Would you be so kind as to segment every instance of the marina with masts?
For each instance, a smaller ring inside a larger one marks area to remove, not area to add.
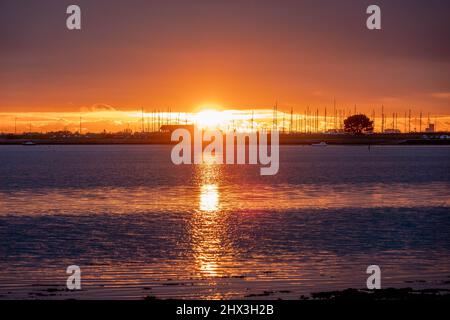
[[[305,144],[324,141],[331,144],[364,143],[380,143],[407,144],[411,143],[438,144],[447,143],[450,122],[445,117],[431,114],[430,112],[408,108],[403,112],[391,111],[384,105],[372,109],[370,113],[360,112],[356,103],[351,106],[340,105],[334,98],[330,106],[319,107],[308,105],[301,107],[291,105],[281,107],[277,100],[271,109],[253,108],[242,110],[202,110],[198,112],[186,112],[174,111],[170,108],[152,108],[140,107],[139,112],[127,113],[126,118],[121,120],[122,126],[114,129],[106,127],[100,130],[92,128],[94,122],[89,113],[78,114],[78,121],[65,121],[60,130],[45,130],[42,123],[21,118],[17,115],[11,118],[10,130],[5,127],[5,120],[0,128],[0,143],[5,144],[23,143],[24,140],[35,140],[41,143],[170,143],[170,133],[177,127],[195,126],[204,130],[218,129],[224,132],[234,131],[243,132],[279,130],[281,144]],[[373,131],[361,136],[353,136],[345,132],[344,122],[347,117],[364,113],[373,123]]]

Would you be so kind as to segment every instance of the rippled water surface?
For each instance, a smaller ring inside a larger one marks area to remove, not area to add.
[[[140,299],[147,296],[162,298],[274,298],[297,299],[312,292],[365,287],[367,266],[377,263],[382,269],[382,287],[450,288],[450,147],[379,146],[368,149],[362,146],[330,146],[323,148],[300,146],[282,146],[280,150],[280,170],[276,176],[259,176],[259,166],[231,166],[208,164],[193,166],[175,166],[170,162],[170,146],[0,146],[0,298],[123,298]],[[71,292],[65,291],[66,267],[75,264],[82,268],[82,291]]]

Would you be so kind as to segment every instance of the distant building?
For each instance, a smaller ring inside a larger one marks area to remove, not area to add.
[[[171,133],[176,130],[179,129],[185,129],[191,132],[195,131],[194,130],[194,125],[163,125],[160,127],[160,131],[166,133]]]
[[[399,134],[402,132],[398,129],[386,129],[385,128],[384,133],[389,134]]]
[[[435,125],[430,123],[429,125],[430,126],[426,128],[425,131],[426,132],[430,133],[435,132]]]
[[[345,131],[342,129],[330,129],[325,132],[327,134],[334,135],[345,134]]]

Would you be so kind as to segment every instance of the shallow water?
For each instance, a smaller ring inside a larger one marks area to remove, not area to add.
[[[369,151],[365,146],[329,146],[325,148],[302,146],[282,146],[280,150],[280,170],[276,176],[259,176],[259,166],[230,166],[222,165],[175,166],[170,162],[170,146],[0,146],[0,298],[125,298],[140,299],[146,296],[161,298],[276,298],[295,299],[314,292],[366,286],[366,267],[375,263],[382,268],[382,287],[450,288],[450,147],[376,146]],[[65,292],[66,267],[73,264],[82,268],[82,291]]]

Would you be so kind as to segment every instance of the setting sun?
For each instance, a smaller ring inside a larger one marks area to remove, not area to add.
[[[211,109],[207,109],[199,112],[195,115],[195,120],[197,125],[201,128],[216,128],[223,124],[226,119],[224,117],[224,113],[216,110]]]

